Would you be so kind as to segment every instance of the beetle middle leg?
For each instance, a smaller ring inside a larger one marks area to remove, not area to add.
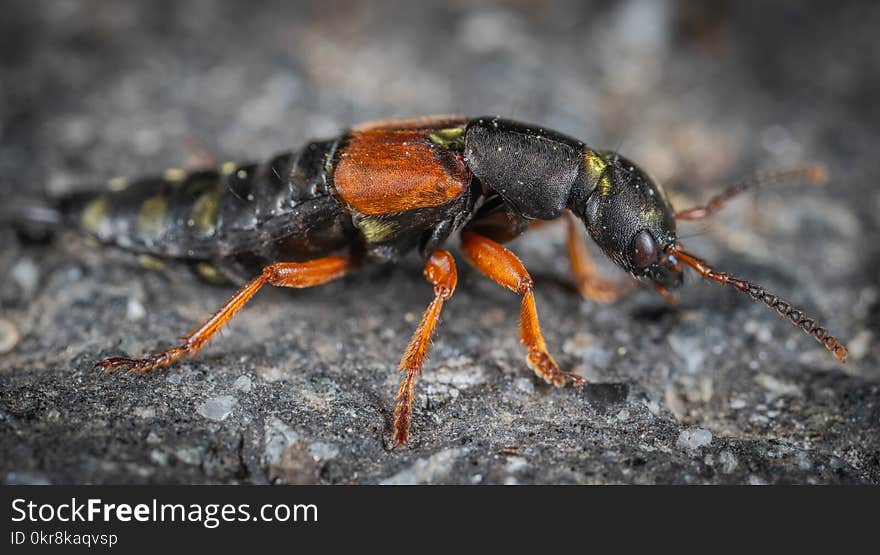
[[[333,256],[305,262],[284,262],[272,264],[264,268],[262,274],[246,284],[225,303],[213,316],[181,338],[180,345],[140,358],[111,357],[96,364],[95,369],[105,373],[110,373],[120,370],[125,370],[129,373],[143,373],[169,365],[186,355],[194,356],[253,296],[265,284],[281,287],[305,288],[329,282],[343,276],[353,265],[353,260],[348,257]]]
[[[569,382],[580,387],[585,383],[583,378],[575,374],[562,372],[553,358],[549,353],[539,325],[533,290],[534,286],[532,279],[520,260],[511,252],[498,243],[479,234],[470,231],[462,233],[462,250],[470,262],[482,273],[497,283],[522,295],[520,327],[520,340],[527,349],[527,362],[534,372],[547,382],[557,386],[562,386]]]
[[[632,289],[635,283],[631,280],[625,280],[616,281],[603,278],[599,275],[589,252],[582,226],[579,226],[570,212],[566,211],[564,216],[566,224],[567,248],[572,272],[578,290],[583,298],[602,303],[609,303],[614,301],[622,294]]]
[[[440,314],[444,302],[452,296],[457,283],[457,272],[454,260],[450,253],[439,248],[430,256],[425,265],[424,274],[426,280],[434,286],[434,298],[425,312],[419,325],[415,331],[398,367],[405,375],[398,390],[393,433],[396,443],[401,446],[407,442],[412,416],[415,380],[421,373]]]

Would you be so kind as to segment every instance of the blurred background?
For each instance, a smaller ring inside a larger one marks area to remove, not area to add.
[[[749,277],[809,309],[850,345],[851,361],[844,367],[785,322],[739,295],[691,280],[676,310],[645,292],[607,307],[578,302],[570,291],[560,230],[549,229],[518,240],[512,247],[536,270],[541,315],[561,363],[624,394],[579,398],[534,384],[521,361],[512,324],[516,317],[515,299],[467,274],[451,306],[423,385],[415,432],[425,443],[398,457],[386,455],[380,443],[397,378],[392,370],[427,296],[416,261],[304,295],[275,294],[208,351],[211,356],[151,380],[95,382],[88,369],[98,353],[141,350],[172,338],[217,305],[227,291],[142,272],[68,236],[42,245],[24,244],[8,226],[0,228],[0,451],[6,482],[103,481],[382,481],[523,482],[876,482],[880,479],[880,411],[878,395],[880,157],[876,153],[880,136],[880,7],[875,2],[674,0],[469,2],[87,1],[5,1],[0,28],[0,194],[5,199],[58,194],[117,176],[148,174],[204,160],[255,160],[373,119],[446,113],[493,114],[542,124],[597,146],[621,151],[666,185],[677,208],[701,201],[737,178],[807,162],[824,162],[832,175],[826,186],[778,185],[737,200],[710,222],[680,226],[686,245],[726,270]],[[219,420],[204,416],[200,406],[222,397],[236,408]],[[531,449],[514,456],[496,454],[509,444]],[[339,419],[342,407],[357,415],[354,427]],[[626,434],[637,433],[653,448],[646,452]],[[294,338],[277,331],[299,321]]]

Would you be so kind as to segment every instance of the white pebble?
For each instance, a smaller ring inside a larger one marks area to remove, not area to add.
[[[13,267],[10,272],[13,279],[16,283],[23,291],[26,297],[31,297],[37,288],[39,277],[39,271],[35,263],[29,258],[23,258],[17,263]]]
[[[234,382],[232,386],[236,389],[245,392],[249,392],[252,388],[252,381],[250,377],[246,375],[239,376]]]
[[[735,456],[732,452],[726,450],[722,451],[719,457],[719,461],[722,467],[722,472],[728,474],[734,471],[738,466],[738,462]]]
[[[198,409],[199,414],[208,419],[218,421],[223,421],[230,415],[237,402],[235,397],[228,395],[223,395],[206,400]]]
[[[708,445],[711,443],[713,437],[711,432],[702,428],[690,428],[692,429],[683,430],[678,437],[677,446],[680,448],[690,450],[695,450]]]
[[[873,337],[871,332],[868,330],[862,330],[847,342],[848,346],[849,356],[854,360],[862,360],[870,351]]]
[[[518,378],[514,381],[514,386],[519,390],[529,395],[534,394],[535,389],[533,381],[529,378],[522,377]]]
[[[126,318],[131,321],[137,321],[143,319],[146,314],[145,306],[135,297],[129,297],[127,301],[126,310]]]

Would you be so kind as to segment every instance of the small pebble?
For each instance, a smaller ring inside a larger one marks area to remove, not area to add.
[[[153,450],[150,454],[150,460],[159,465],[167,465],[168,461],[168,455],[157,450]]]
[[[467,448],[453,448],[440,451],[427,458],[417,459],[412,465],[381,481],[381,485],[410,485],[441,482],[449,475],[457,459],[468,452]]]
[[[197,465],[201,464],[203,456],[201,451],[194,447],[183,447],[176,450],[175,453],[176,457],[181,461],[187,464],[193,465]]]
[[[231,413],[238,401],[235,397],[228,395],[223,395],[206,400],[198,409],[199,414],[210,420],[221,421],[225,420]]]
[[[722,472],[729,474],[733,472],[738,466],[738,462],[734,454],[726,450],[721,452],[719,457],[719,461],[721,465]]]
[[[862,330],[856,334],[847,344],[849,355],[853,360],[862,360],[870,351],[873,337],[871,331],[867,330]]]
[[[35,263],[29,258],[23,258],[10,271],[12,278],[15,282],[22,290],[25,297],[31,297],[36,290],[38,285],[39,275],[39,271]]]
[[[8,320],[4,319],[0,319],[0,353],[6,353],[12,350],[17,345],[20,340],[20,335],[16,326]]]
[[[705,429],[699,428],[690,428],[692,429],[683,430],[678,437],[677,446],[680,448],[690,450],[695,450],[708,445],[711,443],[713,437],[711,432]]]
[[[796,396],[801,395],[801,389],[796,385],[792,383],[780,380],[771,375],[761,373],[754,378],[756,382],[769,392],[777,396],[787,395],[788,396]]]
[[[234,382],[232,386],[236,389],[240,391],[247,392],[251,391],[252,387],[252,381],[250,377],[246,375],[239,376]]]
[[[505,469],[510,473],[514,473],[524,469],[528,467],[528,462],[525,458],[517,456],[511,456],[506,459],[505,465]]]
[[[146,310],[143,304],[136,297],[129,297],[126,306],[126,318],[131,321],[137,321],[143,319],[146,314]]]
[[[534,394],[535,390],[533,380],[529,378],[522,377],[515,379],[514,384],[515,388],[520,391],[529,395]]]

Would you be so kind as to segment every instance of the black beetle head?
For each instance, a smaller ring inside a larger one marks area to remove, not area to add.
[[[663,188],[630,161],[614,152],[597,153],[587,148],[576,185],[568,207],[583,220],[592,238],[612,260],[635,277],[648,279],[667,290],[676,289],[682,282],[682,267],[670,251],[676,241],[676,227],[673,209]]]

